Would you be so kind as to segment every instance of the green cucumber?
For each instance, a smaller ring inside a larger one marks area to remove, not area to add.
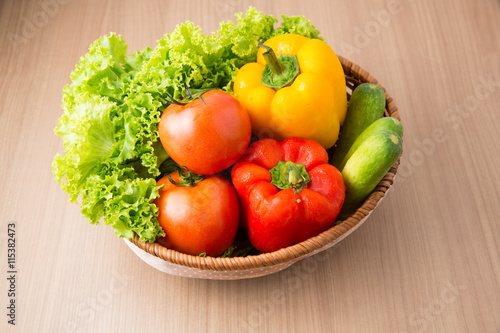
[[[340,137],[330,162],[340,170],[339,166],[348,152],[351,146],[359,135],[372,123],[383,116],[386,102],[385,94],[382,88],[375,84],[369,83],[363,83],[355,88],[349,101],[347,115],[341,130]]]
[[[337,169],[341,172],[348,160],[354,153],[361,144],[374,133],[383,130],[391,130],[397,133],[401,138],[403,135],[403,128],[401,123],[398,119],[391,117],[384,117],[375,121],[364,130],[358,137],[351,146],[351,147],[341,163]]]
[[[339,214],[338,219],[343,220],[348,217],[358,209],[369,194],[375,189],[377,185],[398,159],[402,151],[402,141],[400,136],[396,132],[389,130],[382,130],[373,134],[362,143],[347,162],[342,172],[342,174],[346,188],[345,201]]]

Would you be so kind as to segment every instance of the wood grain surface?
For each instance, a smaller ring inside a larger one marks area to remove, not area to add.
[[[470,1],[465,0],[289,1],[193,1],[148,1],[0,0],[0,328],[0,332],[389,332],[500,332],[500,172],[500,143],[497,125],[500,121],[500,3],[494,0]],[[92,42],[112,30],[124,36],[131,50],[156,45],[156,41],[187,19],[197,23],[207,32],[215,31],[222,20],[234,19],[233,13],[244,11],[251,5],[268,14],[306,15],[336,52],[363,66],[386,87],[398,106],[405,129],[403,158],[393,190],[362,227],[334,248],[326,251],[327,259],[319,265],[309,258],[280,273],[256,279],[236,281],[209,281],[175,277],[159,272],[142,262],[113,232],[111,227],[89,225],[51,176],[51,164],[56,152],[62,153],[62,141],[52,133],[61,112],[62,87],[69,82],[69,74]],[[9,288],[7,260],[8,223],[16,224],[16,326],[8,325]]]

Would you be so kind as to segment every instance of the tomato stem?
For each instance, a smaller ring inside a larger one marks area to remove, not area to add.
[[[186,97],[185,99],[181,101],[177,100],[165,91],[164,96],[166,98],[162,98],[162,96],[159,96],[160,100],[165,104],[168,104],[185,105],[189,103],[198,98],[205,104],[206,104],[202,96],[204,94],[211,90],[215,89],[213,88],[197,91],[194,95],[188,87],[186,82],[184,82]]]
[[[185,80],[184,82],[184,86],[186,94],[186,99],[192,99],[193,97],[191,92]]]
[[[185,103],[181,101],[176,100],[176,99],[166,92],[165,93],[165,99],[163,99],[160,95],[160,99],[165,102],[170,104],[183,105],[187,104],[188,102]]]
[[[202,175],[198,175],[190,171],[186,166],[181,166],[178,171],[180,182],[174,181],[171,176],[171,174],[168,174],[168,178],[171,183],[179,187],[192,187],[196,185],[200,182],[206,177]],[[183,170],[186,169],[187,173]]]

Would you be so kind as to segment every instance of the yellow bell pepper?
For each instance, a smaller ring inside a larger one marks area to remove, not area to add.
[[[280,140],[290,137],[297,137],[315,140],[327,149],[334,145],[338,137],[340,126],[344,121],[347,110],[346,84],[343,70],[340,62],[333,50],[323,41],[292,34],[285,34],[271,38],[263,44],[257,55],[257,62],[245,64],[237,73],[233,88],[236,95],[249,114],[251,120],[253,133],[260,138],[268,137]]]

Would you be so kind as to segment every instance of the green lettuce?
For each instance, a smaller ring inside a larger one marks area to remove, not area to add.
[[[68,194],[71,202],[80,202],[81,212],[94,225],[102,219],[104,223],[112,226],[119,237],[132,238],[136,233],[142,242],[153,242],[164,233],[157,220],[158,210],[153,202],[160,194],[155,182],[175,163],[169,159],[159,140],[158,125],[163,110],[168,106],[164,97],[168,94],[177,99],[184,98],[184,83],[193,90],[211,88],[218,88],[229,92],[236,73],[241,66],[256,59],[257,44],[282,33],[296,33],[311,38],[320,38],[319,31],[303,16],[282,16],[282,23],[276,28],[277,19],[270,15],[265,15],[250,6],[245,15],[236,13],[236,21],[221,22],[219,31],[210,35],[203,33],[201,28],[189,22],[177,26],[174,31],[160,39],[154,49],[146,48],[129,55],[127,45],[122,37],[113,33],[94,42],[71,74],[71,83],[63,88],[63,113],[54,132],[61,137],[64,147],[64,155],[56,154],[53,164],[53,175]]]
[[[102,217],[106,224],[111,224],[119,236],[130,238],[135,231],[143,241],[152,240],[164,234],[157,220],[157,209],[151,202],[159,195],[155,180],[143,164],[135,162],[143,151],[155,152],[154,157],[145,158],[145,165],[154,165],[156,169],[168,156],[158,142],[142,141],[136,134],[146,129],[141,127],[140,114],[132,114],[127,103],[130,86],[137,72],[149,59],[152,50],[148,47],[127,57],[127,46],[122,37],[111,34],[100,38],[92,44],[88,52],[80,61],[71,75],[71,83],[63,88],[63,105],[64,113],[60,118],[54,132],[63,140],[65,155],[55,155],[53,166],[54,176],[69,195],[70,201],[75,202],[80,198],[82,214],[89,219],[91,223],[97,223]],[[146,100],[143,107],[151,107],[151,101]]]

